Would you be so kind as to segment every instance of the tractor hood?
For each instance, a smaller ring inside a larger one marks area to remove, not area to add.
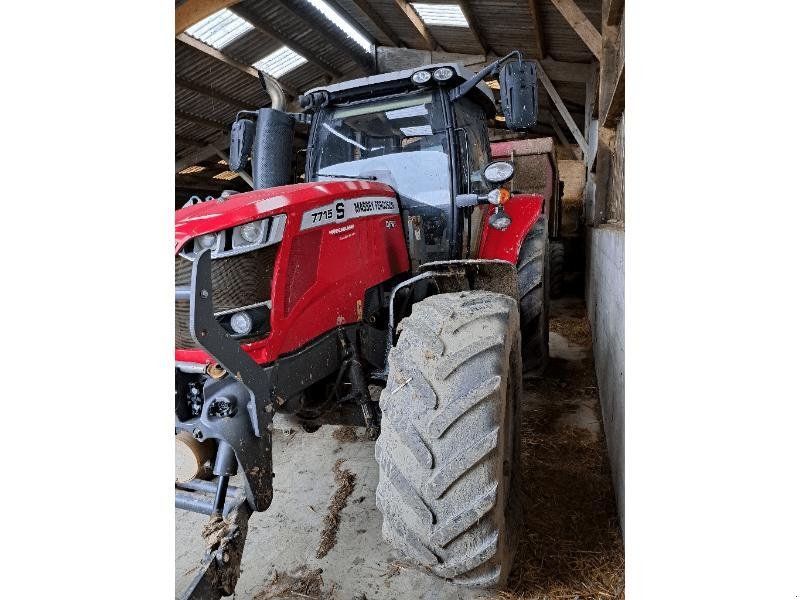
[[[304,212],[318,206],[325,205],[339,199],[348,199],[363,196],[373,196],[396,197],[395,191],[389,186],[381,183],[361,180],[338,180],[336,181],[303,183],[258,190],[234,195],[225,200],[211,200],[178,210],[175,214],[175,249],[177,253],[189,239],[207,233],[218,231],[270,216],[285,213],[291,218],[301,218]]]

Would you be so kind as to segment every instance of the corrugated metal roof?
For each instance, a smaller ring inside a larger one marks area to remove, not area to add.
[[[219,52],[245,66],[251,65],[285,47],[287,40],[346,79],[364,76],[364,44],[326,17],[314,4],[317,0],[244,0],[231,8],[241,7],[282,36],[284,40],[277,39],[255,27],[241,26],[241,30],[219,23],[193,27],[190,31],[195,37],[220,48]],[[188,155],[201,145],[219,137],[241,109],[265,106],[270,101],[256,78],[176,39],[175,52],[176,87],[175,92],[176,111],[193,121],[176,116],[176,151],[179,156]],[[499,54],[518,48],[529,58],[536,57],[535,31],[527,2],[519,0],[466,0],[474,20],[472,24],[484,38],[492,51]],[[549,0],[536,0],[542,23],[544,54],[558,61],[590,63],[594,56]],[[471,27],[437,23],[445,21],[444,15],[462,14],[457,0],[427,0],[416,4],[431,33],[445,51],[480,55],[480,45]],[[363,0],[405,45],[411,48],[426,49],[425,41],[394,0]],[[352,0],[323,0],[335,11],[353,25],[354,30],[373,43],[386,44],[388,39]],[[330,82],[331,75],[309,60],[277,76],[285,86],[301,91]],[[585,85],[556,81],[555,85],[563,99],[577,117],[585,100]],[[601,0],[575,0],[588,19],[600,30]],[[548,106],[547,93],[539,86],[544,107]],[[436,5],[436,9],[425,9],[422,5]],[[227,9],[217,14],[235,14]],[[181,82],[194,88],[181,87]]]

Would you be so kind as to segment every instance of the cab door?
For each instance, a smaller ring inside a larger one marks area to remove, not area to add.
[[[462,98],[454,104],[455,132],[458,160],[459,189],[456,193],[476,193],[482,195],[488,193],[489,188],[482,175],[483,169],[490,161],[490,147],[487,132],[485,111],[470,99]],[[477,258],[481,227],[488,205],[480,205],[462,210],[462,214],[457,217],[461,231],[462,247],[462,258]]]

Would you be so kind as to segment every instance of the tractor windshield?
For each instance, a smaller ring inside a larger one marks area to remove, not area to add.
[[[419,228],[410,237],[414,238],[418,247],[411,252],[421,261],[448,259],[449,227],[451,200],[451,179],[448,141],[431,93],[335,108],[322,114],[318,122],[311,160],[311,181],[326,180],[339,177],[368,178],[388,184],[398,192],[405,214],[421,218],[411,221]]]

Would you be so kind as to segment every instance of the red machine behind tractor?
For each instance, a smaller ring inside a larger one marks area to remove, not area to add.
[[[375,501],[382,514],[384,538],[410,560],[449,580],[466,585],[489,587],[503,584],[513,561],[516,525],[519,405],[523,368],[541,372],[548,355],[548,222],[557,198],[551,183],[546,194],[519,193],[508,183],[516,180],[514,159],[492,161],[486,123],[496,114],[494,97],[482,79],[499,74],[502,108],[509,129],[531,128],[536,116],[536,67],[515,51],[474,74],[458,64],[438,64],[339,83],[311,90],[300,98],[301,114],[267,108],[238,114],[231,136],[230,168],[242,170],[251,156],[254,190],[189,206],[176,212],[176,435],[197,460],[197,476],[207,460],[207,477],[185,477],[176,483],[176,507],[212,515],[204,533],[208,549],[184,598],[217,598],[234,592],[250,513],[268,509],[272,498],[271,423],[274,413],[290,414],[309,432],[324,424],[361,425],[373,441],[380,472]],[[292,131],[298,121],[310,126],[303,183],[292,183]],[[377,403],[368,392],[370,384],[384,388]],[[241,488],[227,485],[236,473],[241,474]]]

